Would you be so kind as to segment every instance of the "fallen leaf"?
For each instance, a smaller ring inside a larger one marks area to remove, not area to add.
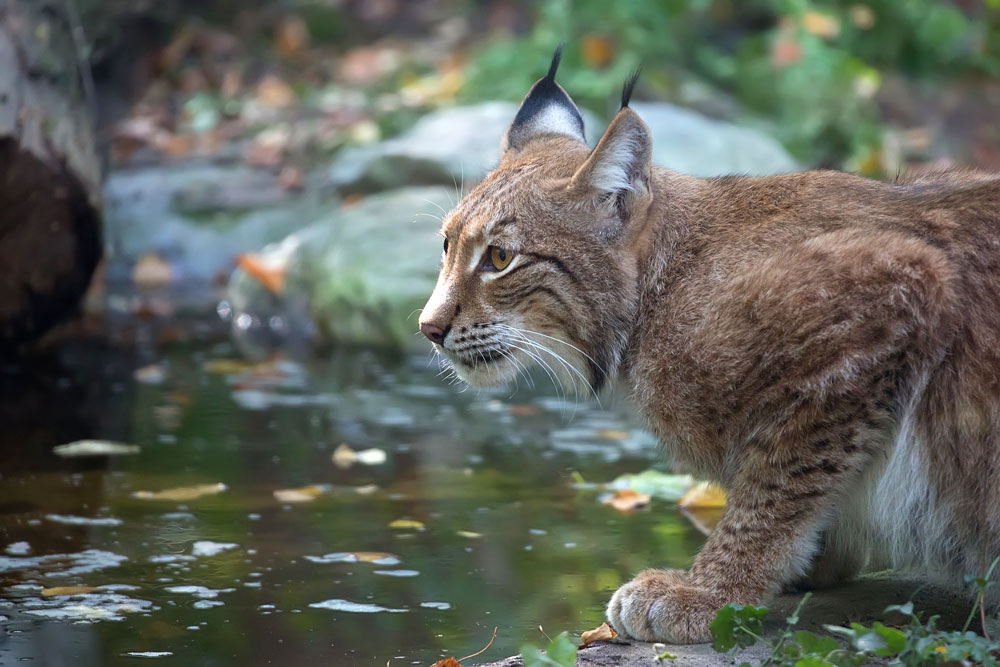
[[[253,369],[254,365],[244,360],[228,359],[213,359],[205,362],[202,366],[203,371],[210,374],[231,375],[243,373]]]
[[[581,638],[582,645],[585,646],[598,641],[610,641],[614,639],[618,636],[617,632],[606,622],[600,626],[592,630],[582,633]]]
[[[64,457],[99,456],[107,456],[136,454],[140,452],[140,446],[117,442],[100,440],[81,440],[57,446],[52,450],[56,455]]]
[[[278,25],[275,38],[275,51],[284,58],[293,58],[300,55],[308,47],[309,39],[308,27],[303,19],[296,15],[290,15],[283,18]]]
[[[640,473],[622,475],[606,485],[607,489],[611,491],[628,489],[665,500],[674,501],[679,499],[696,483],[692,475],[680,474],[669,474],[654,470],[647,470]]]
[[[434,663],[432,663],[431,667],[461,667],[461,663],[459,663],[454,657],[450,657],[445,659],[440,660]]]
[[[286,266],[283,264],[279,266],[265,261],[258,255],[247,253],[237,256],[237,266],[257,281],[273,294],[279,295],[284,291],[285,283]]]
[[[97,588],[89,586],[58,586],[43,589],[41,592],[42,596],[48,597],[59,596],[69,596],[86,594],[91,593],[97,590]]]
[[[148,288],[160,287],[169,284],[173,279],[173,269],[167,260],[155,253],[146,253],[137,260],[132,272],[132,281],[137,287]]]
[[[263,104],[273,107],[286,107],[290,106],[296,102],[297,97],[290,85],[278,77],[272,74],[264,77],[258,84],[256,91],[256,97]]]
[[[616,492],[602,501],[603,505],[612,507],[612,508],[624,513],[629,513],[649,505],[651,498],[650,494],[639,493],[630,489],[623,489]]]
[[[681,509],[681,513],[690,521],[693,526],[706,536],[711,534],[721,519],[723,514],[723,508],[705,508],[701,509]]]
[[[344,468],[348,468],[356,463],[360,463],[366,465],[378,465],[384,463],[387,459],[386,451],[376,448],[372,448],[356,451],[347,445],[342,443],[332,454],[332,461],[337,467]]]
[[[397,559],[397,557],[392,554],[383,552],[352,552],[352,554],[358,562],[367,562],[381,564],[387,561]]]
[[[229,488],[223,483],[214,483],[210,484],[205,484],[173,488],[154,492],[141,490],[130,494],[135,498],[145,500],[170,501],[182,502],[196,499],[204,496],[217,494],[225,491]]]
[[[455,532],[459,536],[470,539],[477,539],[482,537],[482,534],[476,532],[470,531],[460,530]]]
[[[359,495],[370,495],[378,491],[379,487],[375,484],[369,484],[356,487],[353,487],[355,492]]]
[[[841,28],[839,19],[832,15],[814,11],[807,11],[802,18],[802,23],[805,30],[814,35],[827,39],[834,39],[839,35]]]
[[[425,531],[425,525],[419,521],[408,519],[398,519],[393,521],[389,524],[389,528],[395,529]]]
[[[311,485],[303,487],[290,489],[275,490],[273,493],[274,498],[279,502],[286,503],[301,503],[310,502],[329,491],[330,487],[327,485]]]
[[[720,508],[724,507],[726,503],[726,491],[717,485],[710,482],[700,482],[688,491],[678,502],[679,508],[685,509]]]

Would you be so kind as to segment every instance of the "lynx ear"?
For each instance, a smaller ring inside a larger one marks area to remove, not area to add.
[[[623,220],[633,214],[637,203],[648,198],[651,155],[651,140],[647,127],[635,112],[627,106],[638,75],[638,70],[625,84],[622,97],[622,107],[605,132],[595,149],[573,176],[571,187],[597,197],[601,205],[607,207],[607,212]]]
[[[555,77],[562,55],[562,45],[555,52],[547,75],[536,82],[524,99],[511,125],[503,137],[501,148],[504,155],[511,151],[521,150],[533,137],[545,134],[557,134],[566,135],[585,143],[584,125],[580,112],[563,88],[556,83]]]

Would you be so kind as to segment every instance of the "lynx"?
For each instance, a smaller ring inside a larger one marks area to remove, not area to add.
[[[652,165],[648,128],[629,106],[635,76],[624,87],[620,110],[594,149],[587,148],[580,112],[555,79],[558,51],[547,75],[533,84],[503,139],[501,163],[444,218],[440,276],[420,319],[420,328],[463,380],[478,387],[506,383],[534,364],[586,393],[616,381],[628,392],[677,465],[728,488],[729,505],[688,571],[647,569],[615,592],[606,610],[610,624],[627,637],[685,643],[708,641],[708,624],[726,603],[761,604],[788,585],[821,586],[850,578],[864,567],[914,568],[955,574],[981,573],[1000,552],[1000,177],[976,172],[949,172],[888,184],[840,172],[818,171],[766,177],[695,178]]]

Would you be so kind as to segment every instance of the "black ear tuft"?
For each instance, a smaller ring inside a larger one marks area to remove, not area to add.
[[[561,61],[564,44],[560,44],[555,51],[547,74],[545,78],[554,82],[557,70]]]
[[[623,109],[628,107],[633,91],[641,73],[642,66],[638,65],[633,71],[629,77],[624,83],[621,98],[621,108]]]
[[[504,139],[503,150],[523,148],[534,136],[546,134],[561,134],[573,137],[585,143],[585,134],[582,116],[576,106],[567,94],[554,79],[561,60],[563,48],[561,44],[555,51],[547,74],[535,83],[523,101]]]

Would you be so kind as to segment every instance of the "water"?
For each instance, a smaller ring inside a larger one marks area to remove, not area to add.
[[[0,665],[26,660],[45,665],[315,665],[426,665],[445,656],[461,657],[482,647],[498,626],[496,641],[481,660],[498,659],[543,640],[537,629],[580,632],[600,624],[610,592],[644,566],[686,566],[704,538],[670,503],[654,501],[651,511],[625,515],[600,505],[597,491],[576,488],[573,472],[594,483],[659,465],[657,448],[612,396],[606,406],[562,401],[541,375],[534,389],[484,393],[445,384],[426,355],[388,356],[373,350],[344,350],[317,360],[246,366],[227,342],[210,335],[174,336],[174,342],[118,348],[96,340],[71,342],[26,368],[7,367],[0,378],[0,612],[6,632],[0,640]],[[68,458],[53,455],[53,446],[94,437],[140,446],[137,454]],[[339,446],[384,451],[385,462],[338,467],[331,458]],[[300,489],[293,503],[274,491]]]

